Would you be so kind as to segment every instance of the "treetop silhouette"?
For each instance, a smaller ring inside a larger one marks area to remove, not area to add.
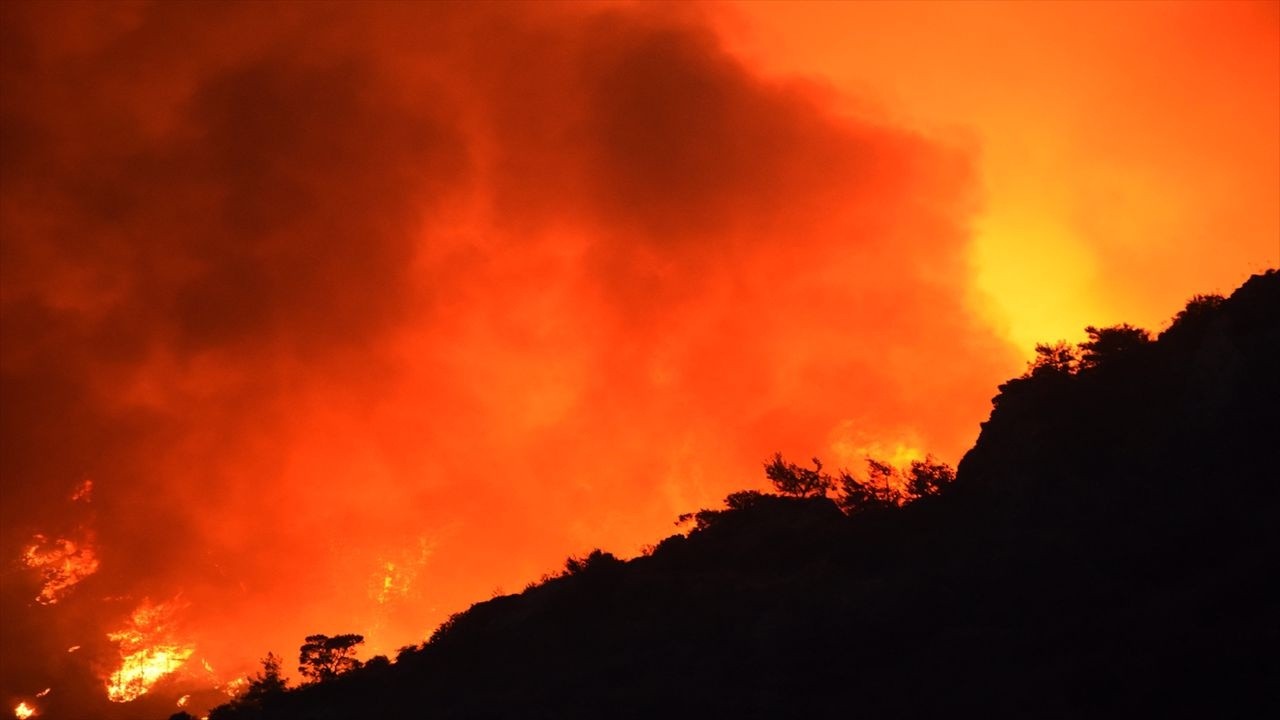
[[[310,682],[319,682],[329,680],[360,667],[361,663],[355,656],[355,647],[364,642],[363,636],[356,634],[343,634],[331,637],[323,634],[306,636],[305,641],[300,650],[298,671]]]

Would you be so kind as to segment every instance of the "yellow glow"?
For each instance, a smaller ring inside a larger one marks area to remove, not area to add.
[[[14,715],[21,720],[33,717],[37,714],[35,708],[24,701],[19,703],[14,709]]]
[[[981,195],[972,246],[973,286],[985,316],[1028,357],[1036,342],[1080,339],[1084,326],[1129,322],[1157,331],[1177,303],[1198,292],[1231,290],[1250,274],[1280,263],[1280,217],[1275,204],[1280,188],[1280,114],[1275,3],[1002,3],[980,2],[897,3],[793,1],[784,3],[737,2],[715,18],[733,52],[778,77],[814,77],[831,84],[853,115],[868,108],[971,152]]]
[[[113,702],[130,702],[147,693],[160,679],[182,667],[194,652],[194,645],[175,642],[170,638],[170,618],[177,608],[171,603],[155,605],[144,601],[132,614],[128,626],[106,636],[118,644],[122,663],[106,680],[107,697]]]
[[[1008,212],[992,212],[979,222],[974,245],[975,284],[979,292],[994,301],[985,308],[987,319],[1029,357],[1037,343],[1076,339],[1083,334],[1083,329],[1102,313],[1088,287],[1093,275],[1093,258],[1084,244],[1067,229],[1051,220]]]
[[[165,645],[140,650],[123,658],[121,667],[110,676],[106,687],[109,699],[114,702],[129,702],[147,693],[160,679],[181,667],[193,652],[193,648],[170,645]]]

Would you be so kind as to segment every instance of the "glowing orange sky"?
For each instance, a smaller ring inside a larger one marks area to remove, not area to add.
[[[4,701],[97,691],[120,651],[105,640],[150,600],[166,608],[165,642],[188,643],[224,683],[271,649],[289,659],[306,633],[363,632],[376,653],[421,640],[447,615],[497,591],[512,592],[593,546],[628,555],[670,533],[675,516],[762,481],[759,464],[774,451],[854,466],[867,451],[901,460],[926,449],[953,463],[973,440],[998,382],[1021,371],[1034,341],[1077,337],[1084,325],[1129,321],[1157,329],[1192,293],[1229,290],[1251,272],[1280,263],[1280,16],[1277,4],[717,4],[704,6],[202,5],[5,5],[0,120],[0,309],[3,322],[3,553],[16,561],[42,536],[41,552],[93,542],[95,571],[41,606],[39,573],[16,564],[4,574]],[[92,498],[71,499],[92,478]]]
[[[868,102],[904,122],[968,143],[977,150],[984,191],[983,209],[976,218],[974,245],[975,286],[992,302],[990,318],[1023,348],[1045,338],[1078,337],[1084,325],[1128,321],[1158,328],[1171,308],[1193,293],[1231,290],[1249,274],[1280,263],[1280,102],[1276,102],[1280,78],[1280,3],[1193,3],[829,3],[825,2],[739,3],[720,19],[732,49],[775,74],[804,74],[829,82],[851,111]]]
[[[1085,324],[1132,322],[1158,327],[1171,307],[1195,292],[1229,291],[1248,274],[1280,262],[1280,214],[1274,210],[1280,191],[1280,67],[1276,47],[1280,21],[1277,3],[802,3],[741,3],[721,20],[732,49],[775,73],[820,77],[844,97],[851,110],[868,101],[897,118],[974,146],[985,191],[973,238],[974,286],[992,302],[991,319],[1023,348],[1050,337],[1077,337]]]

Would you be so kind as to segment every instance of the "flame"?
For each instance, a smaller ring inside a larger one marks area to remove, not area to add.
[[[41,571],[44,586],[34,600],[44,605],[54,604],[67,595],[71,588],[98,570],[100,565],[89,534],[79,541],[67,538],[60,538],[50,541],[42,533],[32,537],[33,544],[27,547],[21,560],[27,567]]]
[[[81,649],[81,645],[72,645],[74,646],[70,646],[67,650],[68,653],[73,653]]]
[[[385,573],[381,581],[381,585],[376,594],[375,599],[380,604],[384,604],[389,600],[393,593],[400,594],[407,590],[407,583],[398,580],[396,565],[392,562],[385,562]]]
[[[163,677],[175,671],[183,665],[193,652],[193,648],[173,645],[162,645],[141,650],[124,657],[121,667],[112,674],[107,683],[108,698],[114,702],[129,702],[145,694]]]
[[[92,500],[93,482],[91,479],[85,479],[77,488],[69,498],[73,501],[82,501],[88,503]]]
[[[19,703],[14,709],[14,715],[21,720],[33,717],[37,714],[36,708],[30,705],[24,701]]]
[[[181,708],[186,707],[189,702],[190,698],[190,694],[185,694],[178,699],[176,703],[177,707]]]
[[[434,548],[432,544],[425,539],[419,538],[416,554],[404,553],[399,560],[383,560],[378,571],[375,572],[371,581],[369,595],[380,605],[384,605],[396,599],[407,597],[419,572],[426,564]]]
[[[50,693],[52,689],[51,687],[48,687],[43,690],[37,693],[35,697],[40,698],[47,696]]]
[[[233,698],[239,696],[243,691],[247,689],[249,682],[248,678],[242,676],[234,679],[227,683],[223,689],[228,696]]]
[[[176,608],[173,602],[156,605],[145,600],[132,614],[128,626],[106,636],[120,645],[121,665],[106,681],[107,697],[114,702],[129,702],[147,693],[160,679],[181,668],[194,652],[194,645],[176,642],[171,639],[169,627]]]

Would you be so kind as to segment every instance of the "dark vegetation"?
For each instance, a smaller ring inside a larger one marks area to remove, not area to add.
[[[565,573],[514,595],[481,602],[443,624],[428,642],[361,666],[325,655],[331,638],[310,636],[303,651],[304,676],[321,681],[286,690],[272,655],[244,697],[213,712],[212,719],[433,718],[1192,717],[1273,717],[1280,678],[1280,522],[1276,450],[1280,439],[1280,275],[1273,271],[1253,278],[1229,298],[1197,296],[1156,340],[1134,327],[1089,328],[1085,344],[1041,346],[1027,373],[1000,386],[991,417],[956,472],[929,459],[900,471],[873,460],[861,476],[772,459],[764,470],[780,494],[735,493],[724,509],[693,512],[689,534],[669,537],[644,556],[626,562],[600,550],[567,562]]]

